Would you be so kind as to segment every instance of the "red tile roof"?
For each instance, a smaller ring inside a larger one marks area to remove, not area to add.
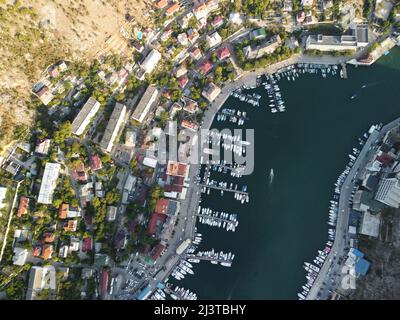
[[[157,200],[155,211],[156,213],[163,214],[167,214],[169,204],[169,200],[164,198]]]
[[[42,248],[42,257],[45,261],[46,260],[50,259],[53,253],[53,246],[51,245],[43,245]]]
[[[189,82],[189,78],[185,75],[181,76],[179,79],[178,77],[178,82],[179,86],[183,89],[187,84]]]
[[[91,237],[87,237],[83,239],[82,247],[82,251],[84,252],[91,251],[92,249],[92,239]]]
[[[156,233],[157,229],[157,227],[163,224],[167,218],[168,217],[164,214],[161,214],[154,212],[151,217],[148,227],[148,232],[150,235],[154,235]]]
[[[97,154],[95,154],[90,156],[90,165],[92,170],[98,170],[102,168],[102,164],[101,160]]]
[[[201,55],[201,50],[196,46],[194,47],[193,47],[191,51],[190,50],[190,54],[196,59],[199,59]]]
[[[153,261],[156,261],[158,259],[165,247],[164,245],[160,244],[158,244],[158,245],[154,247],[152,251],[152,255],[151,257]]]
[[[101,282],[102,280],[101,289],[101,293],[102,295],[106,294],[108,286],[108,272],[104,270],[102,272],[102,277]]]
[[[168,1],[166,0],[161,0],[157,2],[156,5],[159,9],[161,9],[165,7],[168,3]]]
[[[230,52],[228,47],[224,46],[217,50],[217,56],[219,60],[222,60],[229,57],[230,56]]]
[[[19,217],[26,214],[27,212],[28,207],[29,203],[29,198],[22,196],[20,199],[17,215]]]
[[[179,3],[172,3],[174,4],[170,5],[166,11],[167,15],[171,15],[178,11],[179,9]]]
[[[167,169],[166,174],[172,176],[180,176],[184,177],[186,175],[187,165],[184,163],[173,161],[169,161],[167,167]]]
[[[200,67],[200,72],[205,75],[206,74],[212,69],[212,63],[208,60],[207,60],[203,62]]]
[[[66,219],[67,217],[67,212],[69,208],[69,205],[65,203],[64,203],[60,206],[58,215],[60,219]]]
[[[223,18],[220,16],[215,16],[215,17],[211,23],[211,25],[215,28],[221,25],[222,25],[223,22]]]

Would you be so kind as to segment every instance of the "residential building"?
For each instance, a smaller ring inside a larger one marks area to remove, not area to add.
[[[100,157],[96,154],[89,156],[90,160],[90,166],[93,171],[100,170],[102,167],[102,163]]]
[[[26,214],[27,212],[30,200],[30,199],[24,196],[21,196],[19,203],[17,214],[18,217],[20,217]]]
[[[147,116],[158,96],[159,91],[156,86],[150,85],[149,85],[146,90],[132,114],[132,118],[140,123],[142,123]]]
[[[267,41],[260,45],[256,46],[252,46],[250,45],[243,48],[243,50],[244,54],[247,59],[258,59],[267,54],[271,54],[272,53],[282,44],[282,41],[279,35],[276,35],[272,37]]]
[[[398,208],[400,207],[400,174],[399,172],[395,178],[384,178],[380,180],[379,184],[378,189],[375,195],[375,200],[383,203],[391,207]]]
[[[201,74],[206,75],[210,70],[211,72],[211,70],[213,66],[210,60],[207,60],[203,62],[200,66],[200,70],[199,70]]]
[[[6,201],[7,189],[6,187],[5,187],[0,187],[0,210],[6,207],[7,205],[5,199]],[[0,215],[1,217],[1,212]]]
[[[148,227],[148,234],[153,235],[158,235],[161,233],[163,225],[167,219],[167,215],[154,212],[151,217],[150,220]]]
[[[184,75],[188,72],[187,68],[185,64],[181,64],[180,66],[176,68],[175,72],[175,76],[178,78]]]
[[[199,126],[195,123],[189,120],[185,119],[183,121],[182,119],[181,125],[183,128],[195,131],[197,131]]]
[[[20,247],[14,247],[13,251],[14,253],[13,259],[13,263],[14,265],[23,266],[25,263],[27,259],[28,255],[28,250]]]
[[[77,228],[77,220],[69,220],[64,224],[63,229],[64,227],[64,231],[69,232],[75,232]]]
[[[314,0],[301,0],[301,6],[304,7],[311,7],[313,4]]]
[[[160,38],[161,41],[165,41],[169,39],[173,32],[173,30],[171,26],[167,27],[161,35]]]
[[[222,38],[221,37],[217,31],[216,31],[211,34],[206,36],[206,40],[209,48],[211,48],[218,45],[222,42]]]
[[[228,47],[226,46],[222,46],[224,47],[219,48],[216,53],[219,60],[223,60],[230,57],[230,52]]]
[[[179,43],[181,45],[187,47],[185,46],[189,46],[189,42],[187,34],[184,32],[182,33],[181,33],[177,36],[177,40]]]
[[[166,0],[160,0],[156,2],[156,5],[158,9],[162,9],[166,7],[168,5],[168,1]]]
[[[265,28],[257,28],[259,29],[252,30],[250,34],[250,39],[253,40],[261,40],[266,38],[266,32]]]
[[[189,80],[188,76],[184,75],[177,79],[179,85],[181,89],[184,89],[187,84],[188,84]]]
[[[313,50],[328,51],[355,50],[359,48],[365,47],[368,43],[368,26],[363,25],[359,25],[352,29],[351,30],[351,35],[332,36],[319,34],[317,35],[309,35],[306,39],[306,49],[308,50],[315,49]]]
[[[54,249],[53,250],[53,245],[44,245],[42,246],[41,255],[44,260],[46,260],[51,259]]]
[[[117,213],[117,207],[113,206],[107,206],[107,221],[115,221]]]
[[[183,108],[186,112],[192,113],[192,114],[197,112],[198,110],[198,104],[196,101],[185,96],[183,96],[182,99],[184,105]]]
[[[196,19],[201,20],[199,19],[206,18],[208,15],[209,11],[208,6],[204,3],[198,3],[193,9],[193,13],[196,18]]]
[[[59,219],[65,220],[64,219],[76,218],[81,216],[81,212],[80,212],[79,208],[75,208],[66,203],[64,203],[60,206],[58,214]]]
[[[37,296],[43,289],[56,290],[56,272],[54,266],[46,266],[42,267],[38,266],[33,266],[30,270],[28,288],[26,295],[26,300],[37,300]]]
[[[156,158],[148,157],[144,157],[143,159],[143,163],[141,163],[145,166],[155,169],[157,165],[158,161]]]
[[[72,133],[79,136],[83,134],[86,128],[96,114],[100,107],[100,103],[96,100],[94,98],[90,97],[86,102],[75,118],[72,123]]]
[[[239,25],[243,25],[244,21],[244,19],[240,14],[240,13],[233,12],[229,14],[229,22],[233,24]]]
[[[216,16],[215,16],[211,23],[211,26],[215,29],[216,29],[223,25],[224,21],[222,17],[223,16],[218,15]]]
[[[114,141],[117,136],[121,126],[123,124],[126,111],[126,106],[117,102],[109,120],[101,141],[100,146],[103,150],[110,153],[113,147]]]
[[[50,139],[44,139],[40,141],[39,141],[35,148],[35,153],[39,154],[40,155],[47,155],[49,152],[51,141]]]
[[[202,54],[200,49],[196,46],[194,46],[190,51],[190,55],[193,59],[198,60],[202,57]]]
[[[161,58],[161,53],[154,49],[150,51],[150,52],[146,57],[144,61],[141,63],[141,67],[145,74],[147,73],[151,73],[157,65]],[[143,77],[144,79],[144,74]]]
[[[189,29],[187,32],[187,38],[190,43],[191,44],[193,45],[198,39],[200,35],[199,34],[197,30],[195,29]]]
[[[188,170],[188,165],[184,163],[170,160],[169,162],[168,160],[166,175],[177,177],[181,177],[185,178],[187,176]]]
[[[51,204],[53,200],[53,195],[57,184],[57,180],[61,169],[61,165],[57,163],[52,163],[48,162],[46,164],[39,193],[38,199],[38,203],[43,204]]]
[[[173,3],[167,8],[166,13],[167,16],[170,16],[176,13],[180,9],[179,2],[175,2]]]
[[[213,83],[212,82],[208,84],[202,92],[202,96],[208,100],[210,102],[214,101],[216,97],[220,94],[221,90],[220,88]]]
[[[180,18],[178,22],[182,29],[186,29],[189,25],[189,22],[192,17],[193,17],[193,13],[191,12],[186,13],[188,14],[182,15],[184,16]]]

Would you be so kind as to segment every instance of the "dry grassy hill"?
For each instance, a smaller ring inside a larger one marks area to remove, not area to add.
[[[120,33],[121,27],[131,28],[133,24],[151,26],[149,11],[152,3],[148,0],[17,0],[0,0],[0,147],[12,140],[14,128],[20,124],[30,124],[35,111],[30,106],[30,90],[32,85],[39,77],[44,68],[60,59],[89,61],[102,52],[118,51],[123,47],[124,41]],[[132,24],[127,25],[127,15],[133,17]]]

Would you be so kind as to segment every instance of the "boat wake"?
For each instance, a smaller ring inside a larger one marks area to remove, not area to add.
[[[351,96],[350,99],[354,99],[355,98],[360,94],[362,89],[365,89],[366,88],[375,86],[383,82],[381,81],[377,81],[379,82],[375,82],[362,85],[361,90],[358,90],[358,91]]]
[[[269,174],[269,185],[271,186],[273,182],[274,176],[274,171],[272,167]]]

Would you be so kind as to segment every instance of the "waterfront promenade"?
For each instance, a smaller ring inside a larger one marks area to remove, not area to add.
[[[400,118],[384,126],[380,131],[374,130],[368,138],[354,164],[346,178],[341,188],[338,207],[338,216],[336,228],[336,236],[333,246],[314,283],[307,296],[307,300],[323,299],[327,299],[330,294],[339,284],[341,277],[341,270],[342,264],[339,262],[344,260],[350,247],[349,242],[348,225],[349,221],[350,207],[349,203],[354,184],[357,179],[363,176],[367,163],[374,157],[379,146],[378,142],[385,136],[387,132],[400,125]]]

